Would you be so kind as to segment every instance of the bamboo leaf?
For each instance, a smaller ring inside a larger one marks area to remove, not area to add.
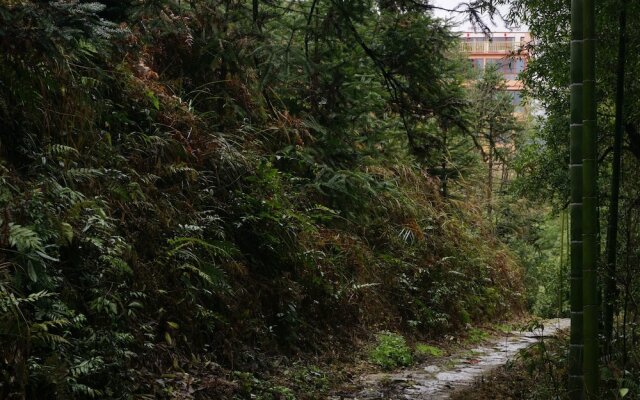
[[[32,282],[37,282],[38,278],[34,268],[32,262],[29,261],[27,265],[27,271],[28,275]]]

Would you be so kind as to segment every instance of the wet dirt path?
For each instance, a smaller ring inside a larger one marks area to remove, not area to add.
[[[368,400],[388,399],[409,400],[437,400],[448,399],[453,392],[473,385],[477,379],[510,360],[521,350],[530,346],[546,337],[554,336],[558,331],[568,329],[570,324],[569,319],[554,319],[543,321],[544,330],[539,328],[532,331],[516,331],[491,339],[479,346],[442,359],[433,365],[427,364],[414,368],[388,373],[380,373],[367,375],[361,378],[362,387],[366,388],[353,394],[330,397],[331,400],[349,399]]]

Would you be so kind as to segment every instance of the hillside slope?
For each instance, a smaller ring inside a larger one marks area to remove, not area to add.
[[[168,399],[185,382],[159,378],[176,370],[214,377],[222,370],[260,371],[267,355],[320,352],[337,337],[345,342],[384,328],[435,337],[471,322],[495,319],[522,306],[521,272],[512,255],[490,232],[471,189],[456,199],[442,198],[439,180],[430,174],[425,120],[440,124],[461,123],[461,83],[445,78],[452,70],[445,57],[452,40],[444,26],[422,13],[341,8],[340,2],[317,5],[315,20],[293,11],[277,14],[277,7],[259,11],[262,18],[256,21],[247,2],[151,3],[141,6],[69,2],[0,4],[0,180],[1,267],[0,276],[1,398],[125,398],[134,395]],[[198,398],[217,398],[222,389],[213,385]],[[378,38],[366,37],[372,24],[379,30]],[[398,52],[415,55],[399,61],[391,56]],[[431,37],[433,41],[410,41],[411,37]],[[311,4],[292,5],[306,11]]]

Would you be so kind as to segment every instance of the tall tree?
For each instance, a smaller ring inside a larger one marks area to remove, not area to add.
[[[513,99],[506,89],[506,83],[497,69],[498,66],[489,66],[474,86],[471,95],[471,100],[473,105],[472,116],[474,123],[473,130],[474,140],[478,147],[487,166],[487,185],[486,189],[487,215],[491,218],[493,210],[493,182],[497,164],[506,164],[513,149],[514,132],[522,127],[514,116],[514,110]]]
[[[583,376],[582,372],[583,332],[582,281],[582,175],[582,132],[583,128],[582,107],[583,88],[582,53],[583,42],[582,31],[582,0],[572,0],[571,15],[571,64],[570,68],[571,82],[570,116],[571,120],[570,131],[570,163],[571,197],[570,209],[571,225],[571,274],[570,287],[571,319],[569,368],[569,395],[572,400],[578,400],[582,398]]]

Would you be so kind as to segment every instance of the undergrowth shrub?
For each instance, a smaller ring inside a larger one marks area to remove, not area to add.
[[[389,370],[399,367],[412,365],[413,359],[411,350],[406,343],[405,338],[399,334],[391,332],[381,332],[376,337],[376,343],[369,353],[369,357],[370,361],[378,365],[384,369]]]

